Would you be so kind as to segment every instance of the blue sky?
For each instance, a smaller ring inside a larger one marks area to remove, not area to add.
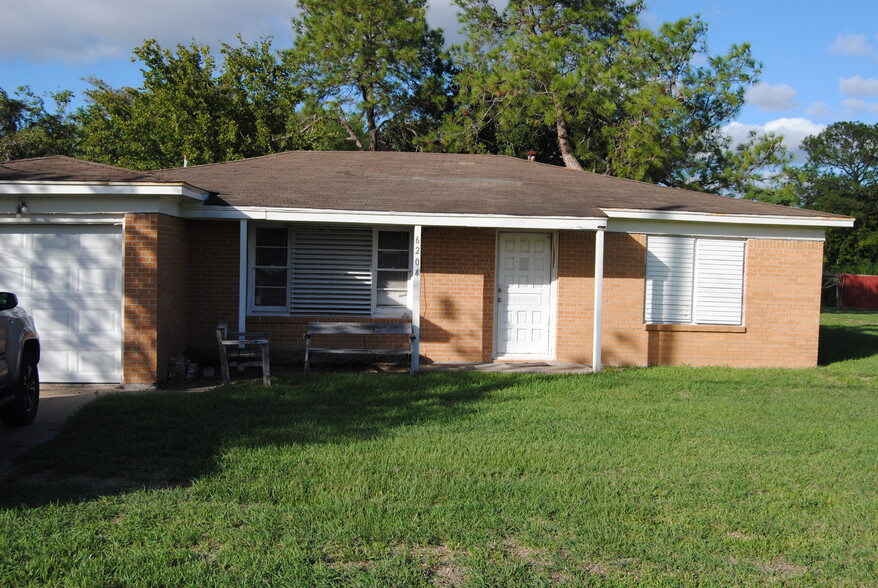
[[[740,138],[750,130],[770,130],[784,135],[793,150],[805,136],[819,132],[824,126],[838,120],[856,120],[872,124],[878,123],[878,4],[873,0],[719,0],[648,0],[643,22],[654,27],[662,22],[698,14],[709,24],[709,53],[724,53],[732,43],[750,42],[754,56],[764,65],[760,83],[749,91],[747,105],[727,131]],[[295,0],[140,0],[134,3],[116,0],[80,0],[64,2],[53,0],[7,3],[0,24],[0,87],[11,93],[19,85],[29,85],[39,93],[71,88],[79,97],[88,85],[81,79],[96,75],[113,86],[140,85],[139,65],[130,61],[131,50],[146,38],[155,37],[164,47],[196,40],[216,47],[219,41],[232,42],[239,31],[248,42],[262,35],[272,35],[279,49],[293,43],[289,21],[295,10]],[[451,41],[458,39],[455,12],[449,0],[428,0],[431,25],[443,27]]]

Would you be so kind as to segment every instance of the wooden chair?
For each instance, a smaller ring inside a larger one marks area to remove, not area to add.
[[[261,367],[264,387],[270,387],[269,341],[265,334],[248,332],[239,333],[229,332],[226,323],[220,323],[216,329],[216,335],[222,374],[222,380],[225,385],[231,385],[230,368],[234,367],[241,371],[246,367]]]

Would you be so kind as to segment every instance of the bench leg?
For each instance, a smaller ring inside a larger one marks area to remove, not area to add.
[[[226,350],[224,346],[220,345],[220,351],[219,349],[221,368],[222,380],[224,385],[231,385],[229,366],[228,356]]]
[[[268,343],[263,343],[259,346],[261,347],[262,364],[263,378],[263,384],[266,388],[271,386],[270,372],[269,353],[269,347]]]

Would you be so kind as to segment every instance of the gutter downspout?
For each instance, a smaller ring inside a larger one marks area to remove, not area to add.
[[[604,248],[605,226],[599,226],[596,231],[595,236],[594,291],[593,347],[592,352],[592,368],[594,373],[600,372],[602,368],[602,360],[601,356],[602,342],[602,315],[603,311],[602,304],[603,293],[604,261]]]

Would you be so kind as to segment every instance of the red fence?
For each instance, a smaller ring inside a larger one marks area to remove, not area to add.
[[[878,276],[870,275],[838,274],[838,308],[878,309]]]

